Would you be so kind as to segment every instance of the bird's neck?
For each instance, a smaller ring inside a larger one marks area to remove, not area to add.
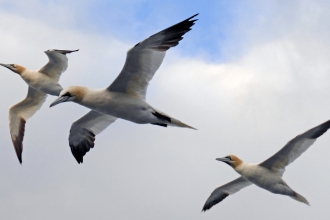
[[[256,172],[257,169],[257,172],[260,168],[257,164],[242,162],[241,164],[235,167],[233,167],[235,171],[241,175],[241,176],[246,177],[250,176],[251,175]]]
[[[240,166],[244,163],[242,160],[235,156],[235,161],[232,163],[230,163],[230,166],[234,169]]]
[[[31,70],[30,70],[23,67],[20,68],[16,71],[14,72],[16,73],[22,77],[29,75],[33,72],[36,72]]]
[[[92,109],[99,104],[99,105],[103,103],[104,101],[104,96],[101,89],[94,89],[83,87],[81,87],[79,92],[79,96],[78,99],[75,100],[75,102],[84,106]]]
[[[15,73],[19,74],[24,81],[31,86],[34,87],[34,84],[40,80],[36,79],[38,78],[38,74],[36,74],[36,72],[32,70],[24,69],[25,70],[21,72],[17,72]]]
[[[24,73],[24,72],[28,72],[29,70],[28,71],[25,67],[17,65],[16,68],[16,70],[11,70],[14,72],[20,75]]]

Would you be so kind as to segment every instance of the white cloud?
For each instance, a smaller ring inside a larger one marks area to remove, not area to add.
[[[322,158],[329,153],[327,149],[330,136],[326,133],[305,154],[289,167],[284,177],[290,186],[306,197],[313,206],[309,208],[285,196],[277,196],[256,187],[250,187],[228,198],[205,214],[199,213],[207,197],[215,187],[229,181],[237,176],[229,167],[214,160],[218,156],[234,153],[251,162],[262,161],[274,153],[288,141],[300,133],[330,118],[328,96],[330,45],[327,40],[330,33],[324,7],[319,7],[319,3],[294,2],[292,11],[279,4],[275,8],[277,15],[272,18],[265,15],[252,31],[241,38],[235,38],[244,52],[239,56],[231,54],[228,63],[211,62],[201,57],[184,57],[180,55],[180,44],[176,49],[170,50],[162,66],[149,86],[148,101],[154,106],[200,130],[196,131],[173,128],[166,129],[149,125],[141,126],[120,119],[97,137],[96,146],[86,155],[84,164],[78,166],[69,150],[67,139],[71,123],[88,110],[75,104],[65,104],[49,109],[49,103],[55,98],[50,96],[41,110],[27,122],[22,166],[18,165],[10,139],[7,121],[7,110],[9,106],[24,98],[27,87],[19,77],[6,69],[1,69],[0,117],[1,125],[0,142],[3,147],[0,156],[1,175],[0,212],[4,219],[34,219],[38,218],[57,219],[75,218],[86,219],[104,219],[104,217],[119,219],[206,219],[212,218],[280,219],[321,219],[328,214],[327,205],[330,192],[328,187],[330,180],[324,173],[330,163]],[[64,73],[60,81],[64,86],[81,85],[92,87],[105,87],[113,80],[124,62],[126,51],[132,44],[111,37],[69,28],[62,29],[57,25],[51,25],[45,20],[39,20],[1,11],[0,16],[0,41],[4,42],[1,48],[0,62],[22,64],[31,69],[40,68],[47,60],[42,51],[53,48],[64,49],[82,49],[77,53],[69,54],[69,70]],[[236,46],[231,42],[227,43],[226,50]],[[68,18],[73,23],[77,22],[74,15]]]

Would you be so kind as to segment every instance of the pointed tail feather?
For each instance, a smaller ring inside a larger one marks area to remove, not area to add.
[[[171,122],[168,124],[171,126],[181,127],[188,128],[192,129],[197,130],[197,129],[193,127],[183,123],[183,122],[180,121],[176,119],[172,118],[171,117]]]
[[[176,119],[171,117],[164,113],[155,109],[153,109],[155,111],[152,114],[159,119],[163,120],[165,122],[157,123],[152,123],[154,124],[162,126],[166,125],[170,126],[181,127],[188,128],[192,129],[197,130],[197,129],[186,124]]]
[[[299,194],[295,192],[295,196],[290,196],[291,198],[295,200],[300,202],[305,203],[305,204],[310,206],[310,205],[306,198],[305,198]]]

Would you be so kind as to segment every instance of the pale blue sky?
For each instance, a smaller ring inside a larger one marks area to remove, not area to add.
[[[173,24],[173,21],[178,22],[196,13],[200,13],[199,18],[198,25],[194,26],[194,34],[187,34],[188,38],[181,42],[181,46],[180,51],[186,55],[195,56],[202,52],[216,60],[222,60],[227,58],[223,51],[223,45],[235,39],[242,40],[245,36],[244,29],[255,26],[258,21],[259,16],[268,11],[272,4],[263,4],[261,9],[253,3],[249,3],[245,1],[178,1],[172,0],[164,2],[160,1],[138,1],[124,0],[122,1],[77,1],[73,2],[63,1],[32,1],[32,5],[34,4],[46,8],[42,11],[26,10],[25,9],[29,3],[21,4],[16,1],[4,1],[0,2],[0,6],[6,11],[16,13],[18,12],[25,17],[37,19],[47,19],[49,25],[57,27],[83,30],[95,32],[104,35],[111,35],[129,42],[141,41],[141,36],[146,37],[168,26]],[[71,13],[76,19],[72,22],[68,22],[60,18],[54,17],[55,15],[67,17]],[[242,32],[236,32],[239,25]],[[56,13],[52,12],[52,8],[57,8]],[[77,10],[72,11],[73,7]]]

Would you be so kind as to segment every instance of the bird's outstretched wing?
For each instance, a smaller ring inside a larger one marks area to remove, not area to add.
[[[259,164],[264,167],[279,173],[282,176],[285,170],[286,165],[287,166],[295,160],[311,146],[315,142],[317,138],[324,134],[330,127],[330,120],[329,120],[299,135],[290,141],[279,151],[271,157]]]
[[[225,199],[227,196],[231,195],[248,186],[252,184],[252,183],[242,177],[240,177],[230,182],[215,189],[211,194],[205,203],[202,210],[203,211],[205,212],[213,206]]]
[[[76,159],[78,163],[83,163],[83,157],[90,149],[94,147],[95,134],[96,135],[100,133],[118,118],[108,115],[107,115],[91,110],[91,111],[73,123],[70,130],[69,140],[69,144],[71,148],[71,152]]]
[[[23,141],[25,129],[25,124],[28,118],[30,118],[34,113],[40,109],[46,98],[47,94],[36,90],[29,86],[27,97],[25,99],[9,108],[9,123],[11,138],[18,158],[21,164],[22,162]]]
[[[127,93],[145,99],[148,84],[160,66],[168,49],[179,44],[179,41],[183,39],[183,35],[190,30],[196,20],[190,20],[199,14],[197,14],[183,21],[168,28],[153,35],[137,44],[128,51],[124,66],[121,72],[111,85],[108,88],[109,91]]]
[[[45,52],[49,59],[49,62],[43,67],[39,70],[38,71],[47,75],[52,78],[57,80],[58,81],[62,73],[67,69],[68,65],[68,59],[66,55],[66,54],[78,51],[79,50],[62,50],[52,49],[54,50],[49,50],[45,51]]]

